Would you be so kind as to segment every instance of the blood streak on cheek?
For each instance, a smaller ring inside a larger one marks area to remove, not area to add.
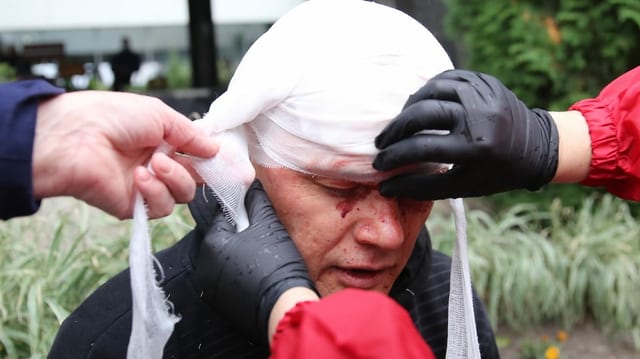
[[[353,210],[354,204],[352,201],[346,200],[347,201],[342,201],[337,204],[336,207],[341,213],[341,218],[345,218],[347,214]]]
[[[341,218],[345,218],[347,214],[351,212],[354,208],[358,202],[367,197],[370,190],[365,188],[361,188],[353,191],[355,192],[349,198],[339,202],[336,206],[336,209],[340,211],[341,215]],[[357,207],[356,210],[360,210]]]

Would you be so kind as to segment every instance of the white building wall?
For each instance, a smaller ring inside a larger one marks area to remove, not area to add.
[[[188,5],[187,0],[1,0],[0,31],[70,29],[86,29],[106,27],[133,27],[177,25],[186,25],[188,21]],[[230,23],[255,23],[272,22],[288,10],[300,3],[304,0],[212,0],[212,15],[215,22],[223,24]]]
[[[144,66],[133,79],[133,83],[144,84],[163,67],[169,54],[176,53],[186,57],[189,49],[188,20],[188,0],[0,0],[0,52],[13,46],[20,54],[25,45],[49,43],[63,43],[66,56],[83,58],[97,66],[103,80],[109,85],[111,75],[106,60],[120,49],[122,37],[128,37],[133,50],[144,56]],[[305,0],[211,0],[218,54],[233,68],[250,45],[265,31],[267,27],[290,9]],[[36,65],[34,73],[52,77],[57,71],[57,64]]]
[[[0,0],[0,46],[14,45],[19,49],[28,44],[48,42],[64,42],[66,54],[74,55],[111,53],[119,49],[121,36],[129,36],[133,47],[145,54],[175,49],[181,51],[188,48],[188,7],[187,0]],[[230,42],[237,42],[238,36],[232,25],[249,24],[259,25],[271,23],[304,0],[212,0],[212,19],[216,27],[218,44],[222,48],[230,47]]]

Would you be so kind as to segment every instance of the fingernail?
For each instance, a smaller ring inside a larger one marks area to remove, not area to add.
[[[148,181],[151,179],[151,175],[147,170],[147,169],[141,166],[136,169],[136,175],[140,181]]]
[[[219,144],[215,142],[211,141],[208,141],[208,144],[207,153],[211,154],[212,156],[216,154],[219,150]]]

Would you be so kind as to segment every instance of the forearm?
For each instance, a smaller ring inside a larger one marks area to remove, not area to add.
[[[550,112],[551,115],[557,127],[559,135],[559,146],[558,167],[552,183],[575,183],[580,182],[586,178],[589,171],[591,160],[591,140],[588,127],[585,119],[581,113],[577,111],[566,111],[562,112]]]
[[[269,327],[268,332],[269,342],[271,343],[276,332],[277,327],[284,315],[298,303],[308,301],[315,301],[319,300],[318,295],[310,289],[305,287],[294,287],[284,292],[276,302],[271,312],[269,319]]]

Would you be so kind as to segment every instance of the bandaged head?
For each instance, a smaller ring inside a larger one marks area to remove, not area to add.
[[[196,168],[223,203],[240,230],[248,225],[243,209],[244,193],[255,177],[249,159],[260,165],[270,167],[282,167],[314,175],[341,178],[357,181],[382,179],[386,174],[377,172],[371,164],[376,152],[373,139],[401,110],[408,97],[435,75],[452,67],[451,61],[441,46],[426,28],[406,14],[387,6],[360,0],[310,0],[301,4],[281,18],[251,46],[239,65],[226,92],[213,102],[209,111],[199,124],[220,142],[220,152],[213,159],[198,161]]]

